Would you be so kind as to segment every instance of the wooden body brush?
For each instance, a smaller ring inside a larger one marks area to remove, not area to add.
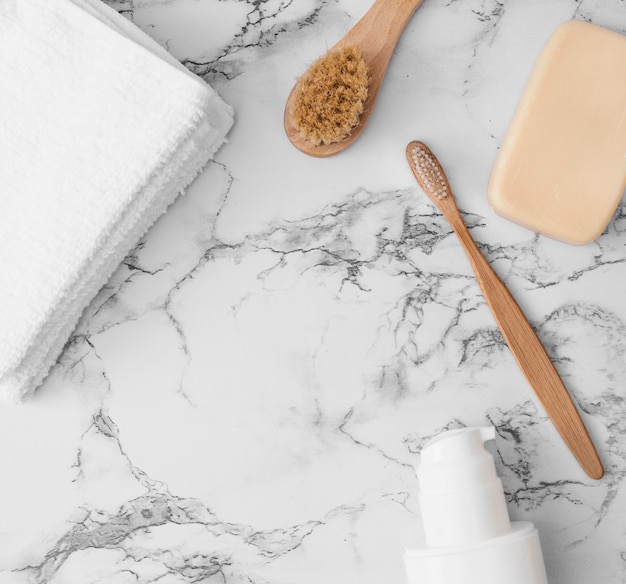
[[[424,0],[376,0],[368,11],[347,34],[330,49],[326,56],[316,61],[298,81],[288,97],[284,114],[284,126],[288,137],[295,147],[307,154],[319,157],[327,157],[342,151],[354,142],[363,130],[370,116],[391,57],[403,31],[415,11]]]
[[[479,250],[468,230],[457,207],[446,176],[440,164],[427,146],[416,141],[409,144],[406,151],[409,164],[418,183],[448,221],[464,247],[486,300],[514,357],[559,433],[584,470],[591,478],[598,479],[605,473],[602,464],[575,405],[544,348],[522,311],[504,284],[491,267]]]

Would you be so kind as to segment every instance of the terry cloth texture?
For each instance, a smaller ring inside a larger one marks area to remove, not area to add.
[[[84,310],[133,246],[214,155],[233,124],[233,111],[210,86],[188,71],[166,51],[118,13],[98,0],[0,0],[0,399],[16,401],[33,391],[43,380],[61,352]]]

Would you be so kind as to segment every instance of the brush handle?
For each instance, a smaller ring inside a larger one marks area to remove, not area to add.
[[[367,61],[376,60],[381,60],[384,64],[382,68],[385,69],[400,37],[409,20],[424,0],[376,0],[368,10],[353,27],[333,48],[338,48],[344,46],[356,45],[361,47]],[[377,73],[380,68],[374,65],[373,69]]]
[[[578,411],[556,369],[527,319],[505,285],[491,267],[480,251],[460,216],[449,214],[448,219],[464,247],[484,296],[501,330],[505,340],[520,367],[554,425],[573,454],[590,478],[599,479],[605,474],[602,464]]]
[[[423,0],[377,0],[354,26],[332,49],[338,49],[343,47],[360,46],[364,58],[368,65],[368,72],[370,76],[370,94],[368,98],[373,103],[377,96],[393,53],[405,27]],[[369,112],[371,108],[365,107],[365,112]]]

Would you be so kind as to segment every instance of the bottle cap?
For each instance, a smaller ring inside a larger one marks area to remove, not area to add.
[[[495,427],[479,427],[449,431],[439,435],[430,441],[423,449],[421,455],[421,462],[417,470],[417,474],[421,494],[439,494],[477,488],[498,480],[493,457],[484,447],[484,442],[495,439]]]

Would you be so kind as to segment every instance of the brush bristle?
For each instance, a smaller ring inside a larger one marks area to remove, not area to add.
[[[361,51],[358,47],[346,47],[331,52],[316,61],[298,81],[293,103],[289,113],[293,124],[299,131],[302,138],[316,145],[335,143],[347,138],[359,121],[368,92],[369,79],[366,64]]]
[[[450,194],[450,189],[444,172],[440,164],[434,155],[426,145],[420,142],[413,142],[409,145],[408,152],[408,158],[417,180],[424,191],[431,196],[441,201]]]

